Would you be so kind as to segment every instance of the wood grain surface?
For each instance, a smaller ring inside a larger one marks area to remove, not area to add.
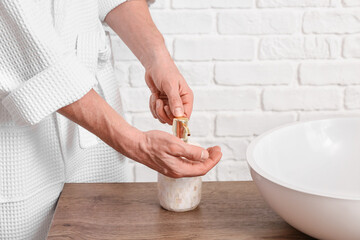
[[[202,201],[198,208],[189,212],[177,213],[167,211],[161,208],[158,202],[156,183],[112,183],[98,184],[92,183],[66,184],[57,205],[48,239],[52,240],[73,239],[84,239],[88,240],[97,239],[109,240],[114,239],[151,239],[155,240],[168,239],[217,239],[221,240],[232,239],[250,240],[255,239],[274,239],[278,240],[301,239],[312,239],[288,225],[268,207],[259,194],[253,182],[203,182],[203,188]]]

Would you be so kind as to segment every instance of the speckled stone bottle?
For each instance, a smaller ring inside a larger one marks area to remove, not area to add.
[[[201,195],[202,181],[201,177],[172,178],[165,176],[158,172],[158,196],[160,204],[163,208],[170,211],[179,212],[189,211],[196,208],[199,204],[201,200]],[[192,143],[188,142],[188,136],[190,136],[190,132],[188,126],[188,118],[174,118],[172,130],[174,135],[180,138],[185,142],[189,144],[198,145],[200,144]]]

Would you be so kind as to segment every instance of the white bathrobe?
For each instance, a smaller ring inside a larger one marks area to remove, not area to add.
[[[45,239],[47,234],[57,201],[65,182],[120,182],[126,180],[124,156],[118,153],[102,142],[96,136],[55,112],[60,108],[77,101],[93,87],[114,109],[123,114],[117,83],[114,78],[109,44],[102,23],[107,13],[126,0],[0,0],[0,239]]]

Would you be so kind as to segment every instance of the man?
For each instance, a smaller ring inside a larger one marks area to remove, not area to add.
[[[163,38],[153,23],[145,0],[87,0],[0,0],[0,201],[0,239],[45,239],[56,203],[63,186],[64,182],[116,182],[125,180],[125,166],[124,155],[170,177],[182,177],[203,175],[216,165],[222,154],[219,146],[206,149],[186,144],[171,134],[156,130],[152,131],[142,132],[130,125],[124,120],[117,83],[113,76],[106,37],[101,22],[107,23],[121,38],[128,46],[146,69],[146,82],[152,93],[149,104],[153,116],[163,123],[171,124],[173,118],[182,116],[191,117],[193,101],[193,93],[179,72],[165,47]]]

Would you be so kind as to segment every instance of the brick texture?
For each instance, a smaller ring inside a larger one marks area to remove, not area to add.
[[[295,78],[295,67],[288,63],[248,63],[220,62],[215,65],[215,80],[217,84],[222,85],[234,86],[239,85],[277,85],[290,84]]]
[[[301,84],[314,85],[325,85],[336,84],[340,85],[353,84],[360,84],[360,61],[358,62],[354,62],[350,63],[344,62],[317,63],[314,62],[301,64],[299,73],[300,77]]]
[[[185,0],[173,0],[172,2],[172,6],[173,8],[184,9],[194,9],[215,8],[225,8],[223,9],[230,8],[251,8],[254,0],[240,0],[242,1],[236,0]]]
[[[180,37],[175,39],[174,46],[174,58],[177,60],[196,60],[200,61],[213,60],[252,60],[255,56],[255,42],[252,38],[246,37],[222,37],[205,36],[203,37],[185,37],[187,38]]]
[[[341,44],[340,40],[336,37],[317,37],[311,36],[312,37],[305,36],[307,37],[269,37],[261,39],[259,50],[260,59],[270,59],[274,60],[289,59],[333,59],[339,57]]]
[[[315,0],[317,1],[309,0],[258,0],[258,7],[263,8],[270,8],[289,7],[330,7],[331,5],[331,0]]]
[[[220,34],[291,34],[296,32],[298,28],[298,23],[300,20],[300,15],[287,11],[270,11],[262,12],[254,10],[249,11],[247,10],[245,11],[226,11],[219,13],[218,18],[218,26]]]
[[[175,12],[171,11],[167,12],[159,11],[155,14],[153,14],[153,19],[155,23],[161,32],[165,34],[186,34],[207,33],[211,33],[212,27],[214,20],[211,13],[207,12],[183,11]]]
[[[347,37],[344,39],[343,48],[343,56],[347,58],[360,58],[360,37],[356,37],[358,36],[354,37]]]
[[[263,104],[265,109],[268,110],[286,111],[293,110],[336,110],[340,108],[341,104],[342,96],[340,90],[334,87],[318,88],[300,87],[302,88],[289,88],[283,87],[281,88],[270,88],[265,90],[263,96]]]
[[[312,11],[305,13],[303,23],[303,29],[305,33],[316,33],[320,34],[329,33],[341,34],[350,33],[360,33],[360,11],[358,10],[355,11],[351,10],[342,11],[340,10],[322,11],[316,10],[318,11]]]

